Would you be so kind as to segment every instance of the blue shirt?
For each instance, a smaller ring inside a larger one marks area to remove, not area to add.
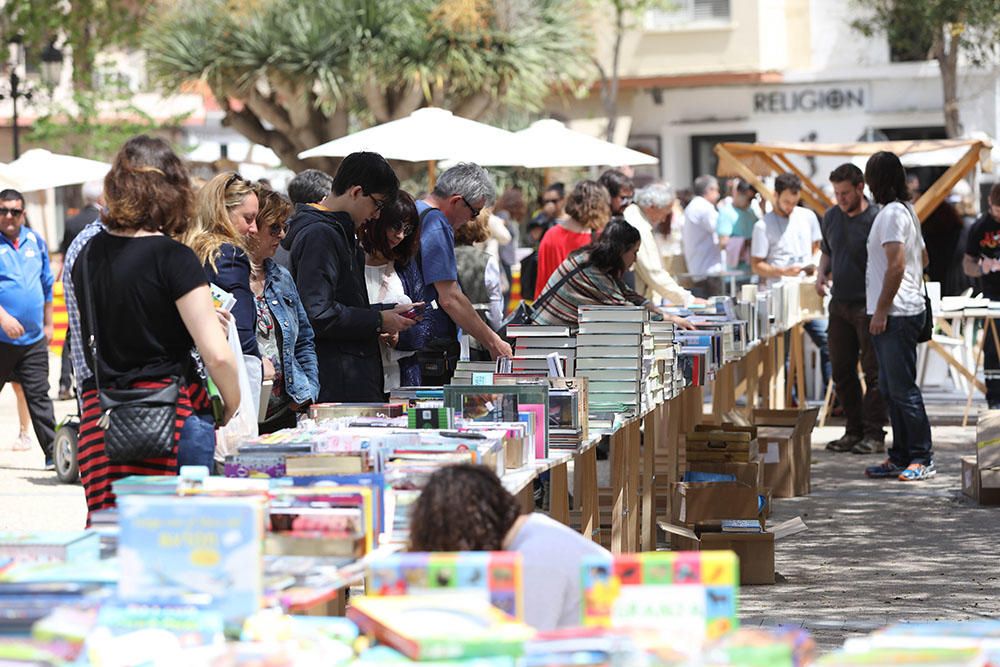
[[[455,253],[454,230],[444,214],[438,210],[431,210],[423,219],[421,223],[420,254],[420,266],[424,281],[423,301],[429,304],[439,298],[434,283],[440,281],[457,281],[458,277]],[[446,338],[457,339],[457,328],[446,312],[441,307],[427,311],[431,324],[431,338]],[[416,203],[419,214],[432,207],[426,202],[420,201]]]
[[[758,218],[751,209],[740,209],[730,204],[720,208],[717,220],[717,234],[721,237],[728,237],[751,238],[754,225]]]
[[[44,305],[52,302],[53,294],[52,288],[54,279],[51,271],[47,247],[42,238],[25,226],[21,226],[16,246],[6,235],[0,234],[0,305],[24,327],[24,334],[16,339],[11,339],[0,329],[0,342],[20,346],[33,345],[44,337]]]

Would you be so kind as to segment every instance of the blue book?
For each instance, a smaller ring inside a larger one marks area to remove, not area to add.
[[[120,571],[118,595],[122,601],[149,604],[194,604],[220,612],[227,623],[238,623],[261,607],[262,594],[264,507],[262,498],[246,497],[180,497],[131,495],[119,499],[120,534],[118,552]]]

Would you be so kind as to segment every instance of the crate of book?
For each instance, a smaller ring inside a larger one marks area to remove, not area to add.
[[[976,452],[977,456],[977,465],[982,470],[996,467],[1000,467],[1000,410],[984,410],[979,413],[977,420]]]
[[[962,484],[963,493],[981,505],[1000,505],[1000,467],[993,467],[984,469],[980,468],[975,455],[961,458]]]
[[[744,430],[705,430],[691,432],[685,435],[687,462],[740,462],[744,463],[754,461],[759,458],[759,445],[755,432]]]

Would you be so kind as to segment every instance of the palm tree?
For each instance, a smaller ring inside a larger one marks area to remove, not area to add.
[[[373,0],[245,0],[241,4],[223,0],[180,0],[160,13],[143,35],[151,72],[162,85],[177,91],[192,80],[205,80],[226,113],[224,122],[254,141],[271,148],[295,171],[310,166],[332,170],[336,161],[320,158],[307,164],[296,156],[301,151],[365,126],[396,119],[428,104],[445,107],[464,117],[478,118],[501,105],[536,110],[551,92],[581,89],[591,75],[591,38],[587,3],[580,0],[406,0],[395,2]]]

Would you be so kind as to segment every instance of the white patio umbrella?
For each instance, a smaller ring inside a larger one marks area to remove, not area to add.
[[[454,115],[446,109],[429,107],[418,110],[403,118],[372,127],[326,143],[298,154],[301,159],[322,156],[344,156],[357,151],[374,151],[389,159],[417,162],[447,160],[465,160],[483,163],[482,159],[494,157],[499,153],[513,159],[512,145],[517,142],[514,134],[505,130]]]
[[[0,181],[6,185],[24,192],[29,192],[103,179],[112,166],[108,163],[55,153],[42,149],[31,149],[22,154],[20,158],[5,165],[0,165]]]
[[[529,167],[538,168],[603,166],[650,165],[658,164],[659,160],[653,156],[570,129],[565,124],[553,119],[544,119],[535,122],[526,129],[515,133],[519,140],[518,146],[522,151],[518,164]]]

